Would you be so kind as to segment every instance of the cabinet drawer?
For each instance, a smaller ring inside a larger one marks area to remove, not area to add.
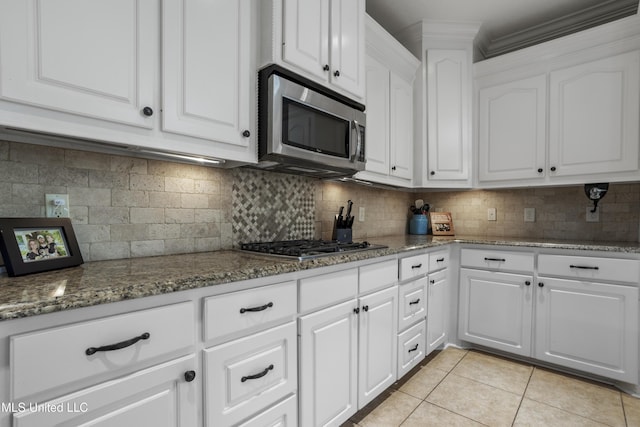
[[[424,254],[416,255],[405,258],[400,259],[399,263],[400,267],[400,280],[402,281],[428,273],[429,263],[429,254]]]
[[[395,259],[361,267],[360,266],[359,283],[359,290],[361,294],[376,290],[394,284],[398,278],[398,266],[397,261]]]
[[[510,271],[533,272],[534,266],[534,255],[531,253],[527,253],[478,249],[462,249],[461,254],[461,266],[467,267],[487,269],[501,271]]]
[[[303,279],[300,280],[299,295],[299,308],[300,312],[306,312],[311,310],[328,306],[355,297],[358,290],[358,270],[355,268]]]
[[[163,356],[173,354],[184,353],[194,345],[195,318],[193,304],[189,302],[177,304],[70,325],[11,337],[11,370],[12,398],[17,399],[99,375],[101,379],[114,377],[133,367],[144,367],[145,362],[156,361]],[[89,348],[97,348],[118,343],[122,348],[110,351],[97,351],[91,355],[86,354]],[[141,338],[144,333],[148,334],[148,338]]]
[[[238,427],[262,427],[266,426],[279,427],[294,427],[298,425],[297,420],[297,408],[298,404],[296,395],[292,395],[270,408],[260,413],[254,417],[238,425]]]
[[[279,320],[292,319],[297,312],[297,293],[295,281],[284,282],[284,283],[206,298],[204,304],[204,340],[207,341],[221,338],[245,330],[250,332],[258,329],[262,329]]]
[[[443,251],[434,252],[429,254],[429,272],[431,272],[445,268],[449,267],[450,258],[448,249]]]
[[[205,367],[206,425],[234,425],[248,416],[262,410],[295,391],[297,387],[297,339],[295,321],[284,325],[208,349],[204,350]]]
[[[416,321],[425,318],[426,314],[426,300],[425,293],[428,280],[427,277],[405,284],[399,286],[399,317],[398,330],[401,331]]]
[[[640,261],[636,260],[606,258],[596,257],[572,256],[541,254],[538,258],[538,267],[539,275],[561,276],[583,280],[596,280],[613,281],[633,283],[637,285],[640,280]]]
[[[419,363],[425,357],[426,333],[426,321],[423,320],[406,331],[398,335],[398,380]]]

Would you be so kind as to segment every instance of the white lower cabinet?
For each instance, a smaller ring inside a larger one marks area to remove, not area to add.
[[[204,397],[206,426],[223,426],[234,425],[251,415],[260,412],[279,400],[295,392],[297,387],[296,327],[295,321],[204,350],[204,366],[205,372]]]
[[[357,411],[357,384],[358,318],[356,313],[357,301],[354,299],[299,318],[300,351],[299,372],[300,407],[299,422],[301,426],[314,426],[339,425],[346,420]]]
[[[299,426],[339,426],[393,383],[397,377],[397,338],[398,310],[397,261],[393,259],[352,269],[321,275],[300,280],[300,296],[301,306],[313,311],[298,318],[299,331]],[[325,308],[317,310],[310,302],[309,297],[316,294],[319,286],[324,290],[322,300]],[[345,295],[344,289],[351,289],[351,297]],[[336,301],[331,303],[330,296]]]
[[[200,383],[195,372],[196,365],[195,356],[187,356],[107,382],[80,391],[51,401],[36,403],[20,402],[25,405],[24,411],[20,407],[13,417],[13,427],[74,426],[131,426],[188,427],[197,425],[198,394],[197,389]]]
[[[515,274],[468,269],[463,268],[460,272],[460,303],[459,338],[466,341],[524,356],[529,356],[531,352],[531,337],[532,297],[531,284],[533,279],[531,275]]]
[[[426,356],[442,345],[446,344],[447,336],[447,317],[449,313],[449,299],[448,295],[449,291],[448,268],[443,270],[429,274],[426,286],[426,292],[428,301],[427,320],[426,349]],[[435,257],[431,254],[431,258]]]

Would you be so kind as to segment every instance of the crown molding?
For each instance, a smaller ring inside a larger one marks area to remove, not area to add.
[[[543,24],[532,26],[502,37],[492,38],[488,35],[483,33],[476,40],[476,50],[485,58],[490,58],[561,37],[591,28],[626,17],[633,15],[638,12],[639,4],[638,0],[608,0],[596,5],[585,9],[579,12],[568,14],[549,21]]]

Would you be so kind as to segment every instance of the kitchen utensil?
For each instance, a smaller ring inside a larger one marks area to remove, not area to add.
[[[344,218],[348,219],[350,217],[353,204],[354,203],[350,200],[347,201],[348,206],[347,208],[346,217]]]
[[[424,204],[424,201],[422,199],[418,199],[414,202],[417,210],[420,210]]]
[[[343,218],[342,214],[344,209],[344,206],[341,206],[338,213],[336,221],[337,221],[336,226],[338,228],[342,228],[343,224]]]

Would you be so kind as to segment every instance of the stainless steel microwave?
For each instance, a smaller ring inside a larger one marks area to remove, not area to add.
[[[291,173],[327,178],[350,176],[359,171],[364,170],[365,162],[365,119],[364,106],[277,66],[271,66],[259,72],[258,140],[259,168]]]

